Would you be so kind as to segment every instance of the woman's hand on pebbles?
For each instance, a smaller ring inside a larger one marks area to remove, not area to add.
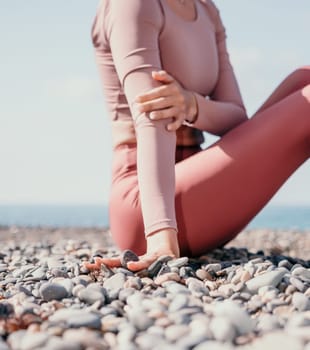
[[[182,125],[185,120],[191,122],[194,120],[197,113],[197,105],[195,97],[193,93],[183,88],[180,83],[164,70],[160,71],[156,71],[152,72],[152,76],[154,79],[163,83],[164,84],[136,97],[135,101],[137,108],[140,113],[149,113],[150,119],[157,120],[169,118],[174,118],[173,122],[167,125],[167,129],[170,131],[175,131]]]
[[[165,229],[156,232],[152,234],[147,237],[147,253],[143,255],[138,257],[135,253],[129,250],[124,251],[119,257],[108,258],[96,257],[94,259],[95,263],[84,263],[84,267],[91,271],[98,270],[100,269],[102,264],[103,264],[111,268],[116,267],[120,267],[122,266],[132,271],[139,271],[147,268],[155,261],[159,258],[163,256],[169,256],[173,258],[178,258],[180,255],[178,242],[177,237],[177,232],[173,229]]]

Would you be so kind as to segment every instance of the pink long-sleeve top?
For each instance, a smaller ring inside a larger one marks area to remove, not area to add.
[[[174,203],[175,197],[175,144],[191,145],[203,143],[202,131],[207,129],[206,97],[240,102],[240,96],[226,49],[225,31],[217,9],[211,0],[196,0],[196,18],[192,21],[186,21],[172,10],[166,0],[101,0],[93,26],[92,35],[98,65],[106,101],[111,117],[113,145],[116,148],[119,144],[137,143],[137,169],[142,211],[146,235],[165,228],[177,228]],[[136,96],[161,84],[151,77],[151,71],[164,69],[177,79],[185,88],[195,93],[198,109],[198,117],[191,126],[183,126],[175,132],[167,131],[166,126],[172,119],[152,121],[146,113],[139,113],[133,102]]]

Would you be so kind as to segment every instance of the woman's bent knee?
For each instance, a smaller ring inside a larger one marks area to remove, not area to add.
[[[305,87],[310,84],[310,65],[306,66],[303,66],[296,69],[291,75],[291,76],[294,81],[294,86],[295,84],[297,88],[301,88]]]
[[[304,97],[306,98],[309,103],[310,103],[310,83],[308,84],[303,88],[302,88],[301,92]]]

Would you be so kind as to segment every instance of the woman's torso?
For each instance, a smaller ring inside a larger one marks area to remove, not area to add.
[[[175,13],[165,0],[157,0],[163,15],[162,27],[158,37],[158,43],[162,67],[173,76],[187,89],[205,96],[209,95],[214,88],[218,78],[218,56],[216,42],[216,32],[215,25],[208,8],[208,1],[199,0],[195,1],[197,15],[193,21],[185,20]],[[108,8],[110,0],[102,0],[98,10],[92,32],[98,66],[107,105],[111,117],[113,144],[114,148],[121,144],[132,143],[136,142],[134,125],[128,103],[115,68],[109,44],[104,34],[105,24],[105,15],[109,12],[102,10],[102,6]],[[204,139],[201,131],[187,126],[183,126],[177,130],[177,145],[200,145]]]

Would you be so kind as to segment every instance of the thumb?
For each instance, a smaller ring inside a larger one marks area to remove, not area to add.
[[[157,80],[166,83],[170,83],[174,81],[174,78],[165,71],[163,70],[159,70],[161,71],[153,71],[152,73],[152,77]]]

